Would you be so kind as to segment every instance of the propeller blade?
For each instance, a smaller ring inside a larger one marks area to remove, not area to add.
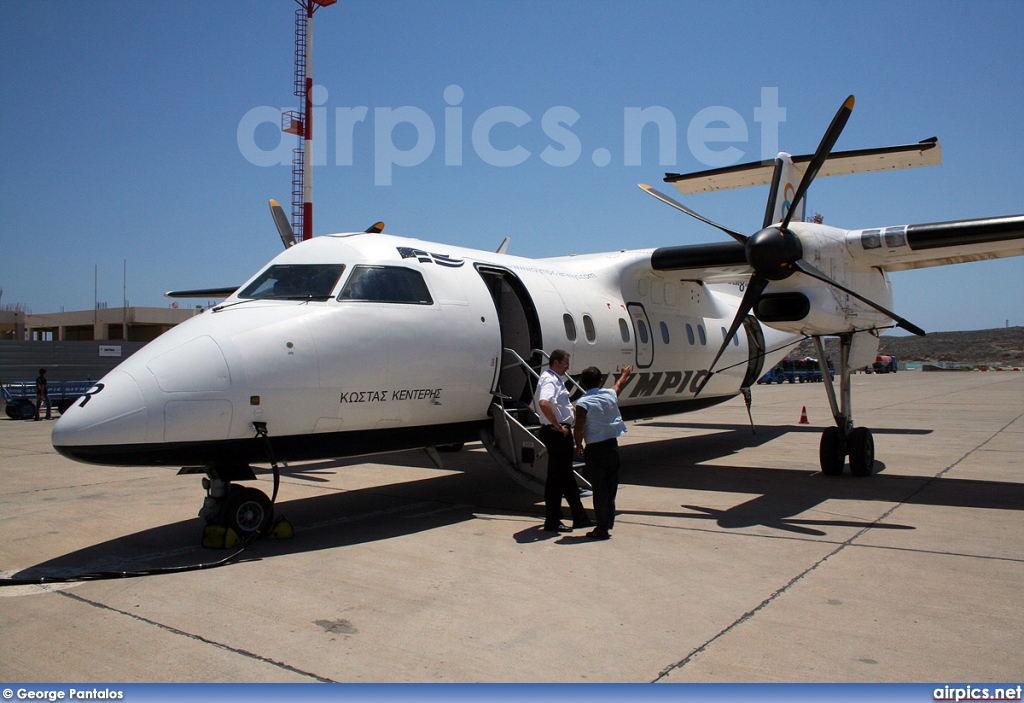
[[[750,278],[736,314],[723,342],[709,367],[708,374],[695,392],[696,398],[714,375],[714,368],[732,339],[742,324],[744,319],[756,303],[769,282],[767,278],[756,273]]]
[[[898,326],[918,336],[926,336],[925,331],[902,317],[839,283],[812,265],[803,260],[793,261],[793,266],[803,273],[847,293],[894,320]]]
[[[784,166],[783,162],[780,158],[776,157],[771,184],[770,185],[769,196],[763,220],[762,229],[768,228],[774,222],[774,216],[777,200],[778,190]]]
[[[797,207],[820,169],[827,159],[832,149],[843,130],[852,112],[855,100],[854,96],[850,95],[839,109],[825,133],[813,157],[809,163],[802,179],[795,193],[789,209],[781,226],[781,230],[786,230]]]
[[[723,226],[708,219],[699,214],[670,197],[645,184],[638,184],[639,187],[657,199],[687,214],[696,219],[720,230],[730,236],[741,244],[746,242],[747,236]]]
[[[278,202],[271,198],[269,202],[272,216],[285,248],[288,249],[296,243],[294,234],[286,215]]]
[[[382,221],[378,221],[365,230],[364,233],[381,233],[385,227],[385,223]]]
[[[164,296],[168,298],[198,298],[221,299],[229,297],[240,287],[238,285],[233,287],[228,287],[205,289],[170,291],[165,292]]]

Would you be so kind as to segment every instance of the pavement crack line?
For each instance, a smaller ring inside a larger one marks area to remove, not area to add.
[[[182,630],[85,598],[72,593],[62,591],[56,593],[61,596],[69,598],[90,606],[116,613],[176,635],[181,636],[245,657],[303,676],[325,683],[337,683],[331,679],[325,678],[310,672],[304,671],[290,665],[241,649],[220,643],[195,634],[186,632]]]
[[[852,545],[877,524],[885,520],[901,507],[909,502],[975,453],[983,448],[1024,416],[1023,412],[1012,419],[982,442],[973,447],[958,459],[934,476],[869,524],[841,543],[837,547],[794,577],[784,585],[772,593],[755,607],[745,613],[679,661],[663,669],[651,683],[657,683],[668,677],[674,671],[681,670],[720,639],[751,619],[798,583],[833,557]]]

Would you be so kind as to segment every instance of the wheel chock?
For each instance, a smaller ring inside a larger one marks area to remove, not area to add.
[[[235,547],[241,544],[241,540],[237,534],[232,528],[220,525],[207,525],[204,529],[202,541],[202,547],[210,549],[227,549]]]
[[[294,537],[294,529],[290,522],[284,517],[279,517],[272,527],[268,535],[268,539],[289,539]]]

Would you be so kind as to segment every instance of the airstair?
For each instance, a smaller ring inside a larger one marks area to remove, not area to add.
[[[505,348],[503,352],[502,368],[498,378],[508,378],[508,372],[518,369],[529,381],[529,402],[503,393],[500,384],[494,391],[494,400],[491,406],[492,426],[480,431],[481,441],[493,460],[517,482],[532,491],[543,495],[547,472],[547,450],[538,435],[540,424],[536,395],[539,372],[531,366],[514,350]],[[584,491],[592,487],[579,473],[583,462],[576,462],[573,467],[577,483]],[[583,391],[571,377],[567,377],[572,393]],[[548,356],[542,350],[532,350],[530,355]]]

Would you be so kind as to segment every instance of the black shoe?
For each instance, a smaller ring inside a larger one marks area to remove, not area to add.
[[[547,532],[564,533],[568,533],[572,531],[572,529],[560,523],[558,525],[552,526],[545,525],[541,530]]]
[[[606,532],[600,532],[596,530],[587,533],[585,537],[596,540],[607,540],[611,538],[610,534]]]
[[[585,518],[581,520],[573,520],[573,528],[578,529],[592,527],[596,524],[588,518]]]

